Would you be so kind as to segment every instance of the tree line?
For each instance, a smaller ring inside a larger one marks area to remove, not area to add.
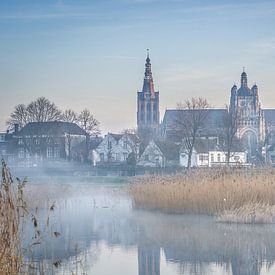
[[[87,133],[88,135],[93,136],[100,134],[100,128],[99,130],[100,123],[87,108],[83,109],[79,114],[71,109],[67,109],[63,111],[53,102],[48,99],[44,97],[40,97],[26,105],[24,104],[19,104],[15,106],[7,122],[7,124],[10,128],[14,126],[14,124],[18,124],[21,129],[27,124],[31,122],[42,122],[59,121],[75,123]]]

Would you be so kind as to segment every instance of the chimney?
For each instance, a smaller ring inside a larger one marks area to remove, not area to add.
[[[18,134],[19,128],[19,124],[17,123],[15,124],[14,125],[14,134]]]

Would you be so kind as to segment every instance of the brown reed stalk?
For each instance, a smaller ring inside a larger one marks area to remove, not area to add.
[[[24,214],[26,207],[23,196],[23,191],[25,184],[25,180],[21,182],[18,178],[15,184],[4,160],[2,160],[2,181],[0,187],[0,274],[18,274],[20,270],[22,263],[22,253],[20,235],[20,224]]]
[[[215,215],[227,210],[235,210],[248,204],[271,205],[275,205],[275,171],[271,169],[253,170],[202,170],[191,171],[185,174],[179,174],[171,176],[167,176],[141,177],[134,180],[130,187],[129,192],[133,199],[134,207],[160,211],[168,213],[180,213],[203,214]]]

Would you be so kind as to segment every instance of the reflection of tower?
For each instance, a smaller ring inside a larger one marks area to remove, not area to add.
[[[145,73],[144,78],[143,87],[142,91],[137,93],[137,121],[138,131],[147,130],[157,133],[159,126],[159,92],[155,92],[152,74],[151,66],[151,62],[148,51],[145,67]]]
[[[138,259],[139,275],[160,275],[160,248],[147,245],[139,245],[138,248]]]
[[[235,256],[237,257],[233,257],[231,261],[232,269],[232,274],[235,275],[259,275],[262,266],[261,262],[254,256],[253,258],[253,253],[250,254],[249,251],[245,256],[241,257]]]

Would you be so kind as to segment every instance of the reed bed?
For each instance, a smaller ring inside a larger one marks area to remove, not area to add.
[[[198,171],[192,171],[185,174],[179,174],[171,176],[148,176],[135,179],[130,186],[129,192],[133,200],[134,207],[152,210],[158,210],[166,213],[187,214],[199,214],[218,215],[222,221],[221,215],[225,214],[232,217],[237,221],[236,216],[241,213],[242,220],[249,220],[249,216],[252,222],[256,209],[260,210],[257,217],[264,212],[268,217],[268,221],[275,221],[271,216],[275,216],[275,210],[273,206],[275,205],[275,171],[271,169],[264,169],[262,170],[250,170],[246,171],[240,170]],[[257,220],[265,220],[261,218]]]
[[[18,274],[23,262],[22,261],[22,252],[20,234],[20,224],[24,214],[25,210],[25,204],[23,196],[23,189],[26,181],[20,181],[18,178],[16,183],[14,184],[6,164],[2,160],[2,180],[0,188],[0,274]]]

